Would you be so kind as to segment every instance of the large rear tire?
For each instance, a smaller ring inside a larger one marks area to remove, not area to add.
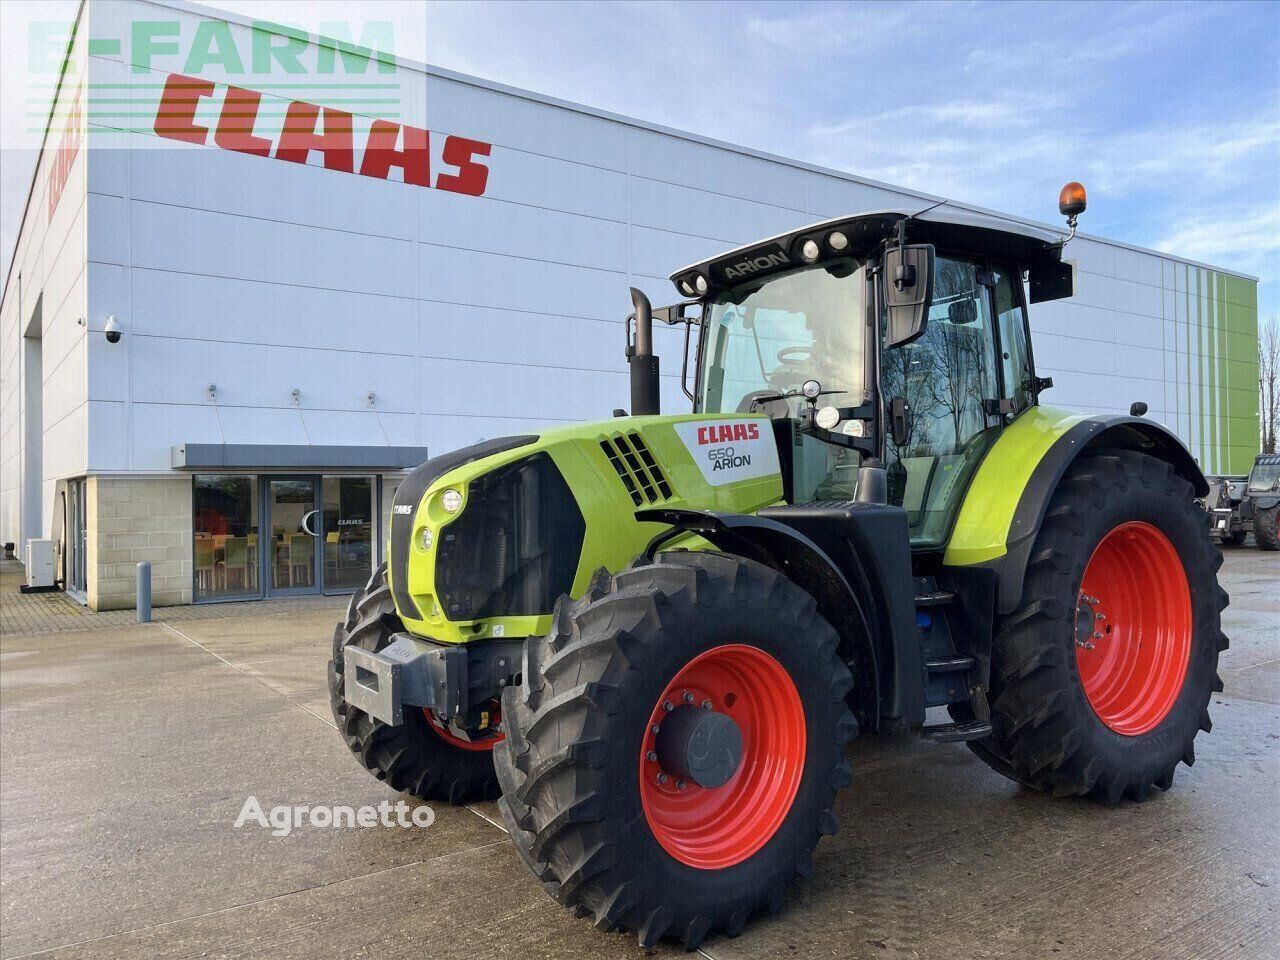
[[[991,695],[993,736],[970,747],[995,770],[1029,787],[1064,796],[1086,796],[1113,804],[1125,798],[1147,800],[1153,788],[1170,789],[1178,762],[1194,763],[1194,737],[1212,728],[1207,707],[1212,693],[1223,688],[1217,673],[1218,655],[1228,644],[1220,628],[1220,612],[1228,602],[1215,577],[1223,556],[1208,538],[1208,516],[1195,506],[1191,486],[1160,459],[1128,451],[1108,451],[1080,457],[1056,490],[1033,549],[1018,610],[1003,621],[993,644]]]
[[[812,874],[811,852],[822,835],[834,833],[833,797],[852,777],[842,749],[857,727],[844,701],[853,679],[837,654],[838,634],[817,614],[813,598],[779,573],[752,561],[720,554],[676,552],[611,577],[601,572],[581,600],[559,602],[550,635],[526,641],[523,687],[503,692],[507,740],[495,749],[504,820],[522,860],[557,900],[604,929],[634,930],[645,948],[672,934],[691,950],[714,931],[737,935],[757,910],[780,910],[785,889],[795,876]],[[673,748],[673,731],[705,722],[709,732],[733,725],[742,734],[735,747],[707,732],[716,756],[734,756],[720,781],[700,768],[686,781],[671,760],[694,746],[694,735]]]
[[[366,586],[352,596],[345,618],[335,628],[328,678],[332,713],[346,744],[363,766],[395,789],[423,799],[459,804],[496,798],[499,790],[492,760],[492,743],[458,745],[442,727],[431,722],[422,709],[406,707],[402,725],[391,726],[375,719],[348,703],[343,695],[344,649],[351,644],[373,652],[389,645],[392,634],[405,628],[395,612],[384,564],[377,569]]]

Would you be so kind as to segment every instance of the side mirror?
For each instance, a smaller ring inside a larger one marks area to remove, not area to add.
[[[885,345],[890,348],[910,343],[923,334],[932,297],[935,251],[933,245],[907,245],[889,249],[885,255],[882,284],[888,319]]]
[[[952,302],[948,308],[948,321],[954,325],[967,325],[977,322],[978,314],[976,301],[972,299],[965,299]]]

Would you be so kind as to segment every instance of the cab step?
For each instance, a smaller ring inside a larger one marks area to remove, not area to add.
[[[950,743],[984,739],[992,735],[993,730],[991,722],[990,706],[984,688],[975,685],[969,691],[968,702],[972,719],[924,727],[921,732],[922,738],[939,743]]]
[[[992,725],[988,722],[976,721],[960,722],[936,725],[923,728],[921,738],[940,743],[950,743],[984,739],[992,734]]]
[[[942,673],[966,671],[974,667],[975,661],[973,657],[962,655],[950,655],[927,660],[925,664],[926,669],[931,676]]]
[[[918,595],[914,598],[917,609],[926,607],[941,606],[949,604],[955,600],[955,595],[952,591],[942,590],[932,590]]]

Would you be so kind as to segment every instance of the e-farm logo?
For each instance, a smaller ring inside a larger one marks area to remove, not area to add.
[[[394,24],[389,21],[369,21],[360,23],[358,43],[354,21],[327,21],[319,24],[315,41],[304,28],[258,20],[247,25],[194,17],[183,19],[135,19],[127,22],[123,35],[98,35],[88,39],[85,54],[121,60],[138,76],[154,72],[200,73],[213,67],[232,76],[270,75],[278,72],[291,75],[365,74],[371,69],[386,75],[395,75]],[[59,74],[75,25],[68,21],[32,21],[29,30],[29,69],[35,74]]]
[[[299,28],[259,21],[245,25],[215,19],[128,20],[123,36],[72,37],[71,24],[33,23],[30,60],[33,74],[58,71],[66,54],[65,78],[80,73],[77,57],[97,58],[82,106],[69,110],[70,94],[60,90],[51,123],[63,127],[58,159],[49,174],[48,213],[52,217],[82,132],[145,134],[295,163],[321,165],[326,169],[475,196],[486,193],[491,143],[403,123],[400,72],[394,56],[394,26],[386,21],[322,23],[316,37]]]

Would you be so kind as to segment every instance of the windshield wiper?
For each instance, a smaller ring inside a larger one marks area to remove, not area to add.
[[[802,391],[798,388],[781,393],[760,395],[753,397],[749,406],[749,412],[754,410],[757,404],[803,396]],[[821,396],[848,393],[848,390],[821,390],[813,396],[813,400]]]

